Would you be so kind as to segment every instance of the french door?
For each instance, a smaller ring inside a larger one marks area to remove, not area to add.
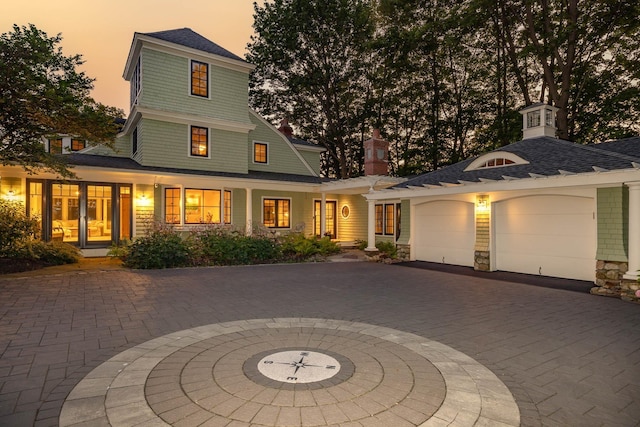
[[[30,193],[30,204],[29,211],[31,215],[36,215],[43,219],[42,233],[45,240],[56,240],[76,245],[81,248],[98,247],[108,247],[111,243],[131,238],[131,221],[132,217],[131,194],[131,185],[101,183],[71,182],[40,182],[34,181],[29,183]]]
[[[325,215],[325,235],[331,237],[329,238],[335,239],[337,235],[336,212],[336,201],[326,201],[325,204],[326,208]],[[314,201],[314,234],[319,237],[321,233],[321,201]]]

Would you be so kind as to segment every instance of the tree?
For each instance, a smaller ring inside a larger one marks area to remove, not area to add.
[[[43,169],[55,172],[63,177],[74,177],[73,173],[68,167],[61,156],[56,156],[46,152],[42,142],[44,137],[66,134],[85,139],[92,143],[112,145],[119,128],[116,119],[124,116],[121,110],[98,103],[89,96],[94,80],[75,69],[83,63],[81,55],[64,56],[59,45],[62,39],[60,34],[51,37],[31,24],[21,27],[14,25],[12,32],[0,35],[0,159],[3,165],[19,165],[30,173]]]
[[[479,4],[473,4],[472,9],[493,10],[500,17],[511,65],[526,104],[537,101],[551,104],[559,108],[557,115],[558,136],[562,139],[590,142],[596,126],[607,129],[610,134],[616,136],[632,134],[639,130],[637,124],[639,90],[637,61],[640,44],[640,4],[633,0],[568,0],[560,2],[553,2],[546,0],[480,0]],[[607,124],[593,120],[596,112],[605,113],[603,117]],[[612,111],[607,105],[615,105],[620,108]]]
[[[248,46],[247,60],[256,65],[250,84],[250,98],[252,106],[262,114],[272,119],[287,117],[297,128],[301,136],[328,149],[324,168],[326,175],[344,178],[360,175],[363,155],[362,142],[370,131],[369,119],[373,113],[370,104],[371,90],[368,74],[370,69],[369,46],[374,30],[369,0],[276,0],[260,6],[254,3],[254,34]]]

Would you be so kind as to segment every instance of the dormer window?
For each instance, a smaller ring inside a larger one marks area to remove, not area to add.
[[[510,152],[498,151],[499,152],[488,153],[479,157],[469,164],[469,165],[464,171],[468,171],[482,169],[504,167],[521,164],[528,164],[529,162]]]
[[[54,139],[49,139],[49,152],[52,154],[62,154],[63,150],[63,142],[62,138],[52,138]]]
[[[516,163],[515,162],[509,159],[501,158],[495,158],[497,159],[492,159],[485,162],[482,165],[478,166],[478,169],[483,168],[487,168],[498,167],[508,165]]]
[[[191,95],[203,97],[208,97],[208,64],[193,60],[191,62]]]

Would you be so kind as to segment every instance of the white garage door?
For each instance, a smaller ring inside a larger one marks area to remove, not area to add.
[[[467,266],[474,266],[475,227],[474,222],[474,207],[472,203],[468,203],[456,201],[436,201],[416,206],[414,223],[416,228],[413,242],[415,258],[418,260]]]
[[[495,203],[495,253],[496,269],[499,270],[592,281],[594,277],[596,245],[595,202],[592,198],[561,196],[533,196]]]

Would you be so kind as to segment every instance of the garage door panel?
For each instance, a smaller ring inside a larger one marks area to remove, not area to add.
[[[494,212],[495,218],[495,251],[496,269],[501,270],[587,280],[593,280],[595,264],[596,232],[594,215],[595,201],[589,198],[562,196],[535,196],[496,203]]]
[[[453,201],[433,202],[418,206],[415,211],[416,221],[415,219],[416,229],[413,245],[415,249],[415,256],[417,260],[469,266],[473,266],[473,250],[475,239],[475,232],[473,204]]]

